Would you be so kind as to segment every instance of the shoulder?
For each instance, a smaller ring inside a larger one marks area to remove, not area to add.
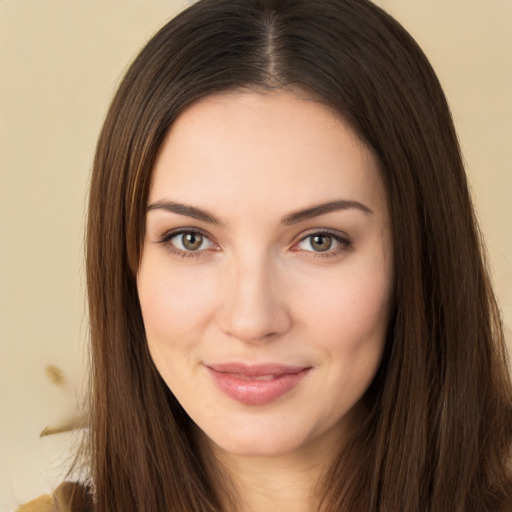
[[[54,491],[53,495],[44,495],[17,508],[15,512],[93,512],[93,502],[92,495],[88,487],[78,483],[68,482],[64,482]]]

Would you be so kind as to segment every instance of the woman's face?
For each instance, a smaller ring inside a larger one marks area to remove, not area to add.
[[[138,290],[150,353],[160,374],[188,414],[218,448],[231,454],[264,456],[297,453],[306,448],[325,449],[338,442],[350,426],[351,413],[373,379],[381,359],[387,330],[392,274],[390,223],[385,193],[374,156],[338,114],[322,104],[285,92],[262,95],[243,91],[210,96],[187,109],[173,125],[158,154],[149,195],[146,236],[138,278]]]

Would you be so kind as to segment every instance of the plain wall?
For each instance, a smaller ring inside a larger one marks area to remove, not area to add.
[[[73,415],[83,387],[87,333],[83,277],[83,234],[87,188],[96,139],[110,99],[128,63],[147,38],[181,7],[190,2],[134,0],[101,1],[0,1],[0,425],[0,511],[4,511],[55,487],[63,477],[73,440],[67,433],[39,439],[40,432],[47,426],[59,425]],[[512,175],[510,151],[512,140],[512,0],[382,0],[378,2],[403,23],[423,47],[439,75],[452,108],[464,152],[477,209],[487,243],[493,276],[508,333],[512,324]],[[66,374],[67,386],[52,385],[44,370],[49,363],[58,366]]]

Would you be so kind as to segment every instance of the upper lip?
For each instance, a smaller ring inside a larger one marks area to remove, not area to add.
[[[227,373],[239,375],[246,377],[256,377],[272,375],[275,376],[297,373],[311,367],[307,366],[293,366],[274,363],[260,364],[251,364],[235,362],[224,363],[206,364],[207,367],[215,371],[222,373]]]

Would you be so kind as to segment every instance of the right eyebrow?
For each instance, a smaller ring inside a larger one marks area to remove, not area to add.
[[[193,218],[205,222],[216,225],[222,225],[222,222],[214,216],[205,210],[181,203],[165,200],[159,200],[147,206],[147,211],[157,210],[161,209],[169,212]]]

